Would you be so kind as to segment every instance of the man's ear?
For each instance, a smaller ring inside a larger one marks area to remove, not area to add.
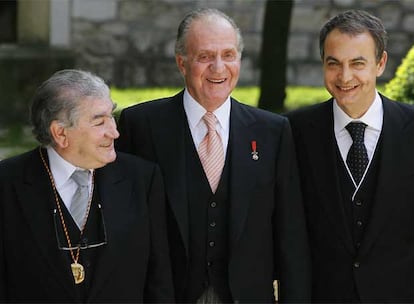
[[[182,75],[185,76],[185,72],[186,72],[184,64],[185,62],[185,58],[181,55],[176,55],[176,63],[179,70]]]
[[[53,138],[56,145],[60,148],[66,148],[68,145],[67,130],[59,121],[55,120],[53,120],[50,125],[50,131],[51,135]]]
[[[384,72],[387,61],[388,56],[386,51],[384,51],[382,56],[380,60],[377,65],[377,77],[381,76],[383,73]]]

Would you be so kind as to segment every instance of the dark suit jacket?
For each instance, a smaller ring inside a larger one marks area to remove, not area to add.
[[[99,252],[87,302],[110,302],[170,302],[174,297],[171,277],[165,221],[165,200],[161,175],[157,166],[147,161],[119,152],[116,161],[96,170],[95,185],[103,208],[108,242]],[[36,149],[22,155],[0,162],[0,302],[75,302],[75,285],[71,270],[64,262],[56,240],[52,211],[56,206],[50,182],[39,156],[39,150]],[[44,149],[43,155],[48,155]]]
[[[414,289],[410,283],[414,277],[414,110],[412,106],[391,101],[382,96],[384,112],[383,124],[377,172],[375,193],[369,220],[365,230],[361,246],[358,251],[353,247],[351,231],[345,215],[343,200],[340,193],[339,168],[336,157],[337,147],[333,126],[333,100],[303,109],[288,114],[291,123],[296,145],[307,218],[312,255],[313,285],[313,297],[314,301],[343,302],[347,293],[354,283],[347,278],[354,278],[356,288],[363,302],[414,302]]]
[[[272,282],[275,278],[280,280],[280,297],[282,301],[307,299],[310,291],[308,249],[307,237],[290,128],[288,120],[280,116],[244,105],[232,99],[231,106],[229,150],[231,154],[230,180],[229,241],[229,283],[233,298],[237,302],[273,302]],[[185,173],[186,162],[184,149],[185,131],[188,125],[183,105],[183,91],[175,96],[134,106],[125,110],[121,114],[119,125],[121,136],[116,143],[118,148],[157,162],[161,168],[164,178],[170,211],[167,215],[168,219],[174,283],[176,288],[177,299],[181,299],[186,283],[189,247],[189,231],[188,206]],[[256,141],[259,160],[252,160],[251,141]]]

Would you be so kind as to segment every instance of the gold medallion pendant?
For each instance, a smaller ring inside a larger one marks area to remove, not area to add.
[[[75,282],[75,284],[79,284],[83,282],[85,277],[85,274],[84,267],[80,264],[76,262],[71,264],[71,268]]]
[[[52,187],[55,199],[56,204],[59,214],[62,226],[67,242],[72,260],[71,268],[75,283],[75,284],[79,284],[83,282],[85,278],[85,271],[83,266],[78,262],[80,254],[81,247],[79,246],[72,248],[72,242],[71,242],[65,222],[61,206],[59,201],[58,194],[53,176],[47,163],[42,153],[42,150],[39,146],[39,151],[41,159],[46,170],[48,174]],[[92,174],[91,188],[89,198],[88,200],[86,213],[83,222],[83,224],[80,230],[80,235],[79,239],[82,237],[89,213],[92,201],[94,185],[94,171]],[[76,249],[76,255],[74,252]]]

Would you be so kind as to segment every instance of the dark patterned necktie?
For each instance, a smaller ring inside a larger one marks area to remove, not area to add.
[[[368,157],[366,148],[364,142],[364,135],[365,129],[367,125],[361,122],[350,122],[346,127],[352,138],[353,142],[348,152],[346,161],[354,180],[357,185],[359,184],[362,178],[366,168],[368,164]]]

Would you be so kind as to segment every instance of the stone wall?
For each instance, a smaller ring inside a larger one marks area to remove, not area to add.
[[[23,123],[28,125],[29,121],[29,103],[37,87],[55,71],[71,67],[75,64],[73,56],[71,52],[66,50],[60,50],[42,46],[32,47],[22,47],[10,45],[8,46],[0,46],[0,126]]]
[[[214,7],[222,10],[234,18],[242,31],[245,42],[245,49],[242,61],[242,69],[239,85],[258,85],[260,74],[259,56],[261,44],[261,33],[265,4],[265,0],[90,0],[73,0],[71,27],[71,48],[76,52],[76,67],[89,69],[99,74],[112,84],[119,87],[138,86],[182,86],[182,80],[175,65],[174,50],[176,28],[186,12],[196,7]],[[410,0],[391,1],[387,0],[295,0],[291,23],[291,29],[288,50],[288,83],[294,85],[322,85],[322,73],[318,45],[318,32],[323,23],[331,16],[340,11],[352,8],[365,9],[380,17],[384,22],[390,36],[388,49],[389,55],[388,68],[380,80],[384,82],[392,78],[396,68],[414,41],[414,1]]]

